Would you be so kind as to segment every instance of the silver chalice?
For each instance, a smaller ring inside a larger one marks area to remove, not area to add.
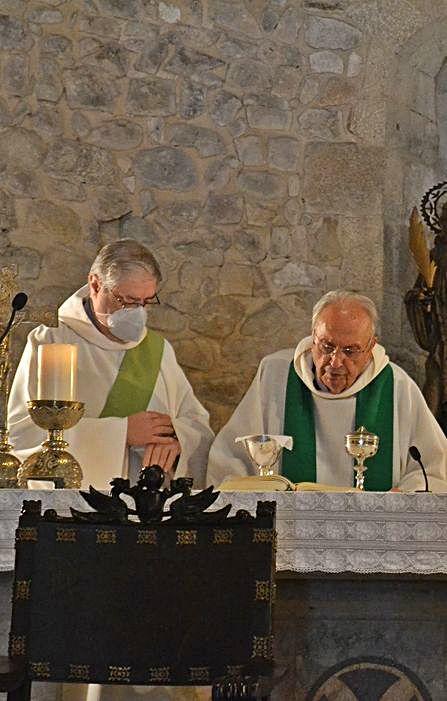
[[[275,467],[282,451],[283,447],[274,437],[264,434],[246,436],[243,440],[244,445],[252,462],[258,470],[259,476],[264,477],[275,474],[274,466]]]

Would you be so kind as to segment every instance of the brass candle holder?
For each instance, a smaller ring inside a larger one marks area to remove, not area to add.
[[[27,402],[29,414],[36,425],[48,431],[48,438],[42,445],[42,449],[28,457],[19,469],[17,475],[19,488],[27,488],[29,479],[54,481],[56,487],[60,486],[64,488],[81,488],[82,471],[78,462],[66,449],[68,444],[63,437],[63,431],[76,425],[83,415],[84,411],[84,403],[75,401],[39,399]]]
[[[8,436],[7,408],[9,395],[11,365],[10,360],[9,337],[7,336],[0,344],[0,489],[5,489],[17,488],[17,473],[21,463],[19,459],[11,453],[13,446],[9,443]]]

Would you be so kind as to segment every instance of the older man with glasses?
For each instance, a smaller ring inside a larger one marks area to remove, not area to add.
[[[80,462],[84,475],[83,484],[106,488],[110,479],[121,474],[136,477],[141,466],[157,464],[172,474],[194,476],[196,486],[203,486],[209,447],[213,437],[208,420],[208,414],[196,398],[190,385],[176,360],[173,348],[169,342],[150,329],[150,306],[160,304],[157,292],[162,277],[156,259],[146,247],[131,239],[122,239],[103,247],[92,264],[87,284],[63,303],[58,312],[59,325],[55,328],[40,326],[31,332],[12,386],[8,413],[11,438],[19,458],[24,458],[39,447],[45,435],[29,418],[26,401],[36,397],[37,369],[37,349],[40,344],[57,343],[77,344],[78,350],[78,398],[85,403],[85,414],[77,426],[66,432],[71,451]]]
[[[314,306],[311,335],[300,342],[296,348],[277,352],[263,359],[252,384],[228,423],[217,436],[210,452],[207,482],[218,484],[227,476],[256,474],[240,443],[234,443],[236,436],[262,433],[291,435],[294,440],[293,451],[283,451],[281,472],[293,482],[312,481],[343,487],[353,485],[353,461],[344,449],[344,436],[362,425],[380,437],[380,449],[368,462],[365,485],[367,490],[386,491],[394,488],[409,491],[424,489],[424,478],[419,466],[410,456],[409,448],[414,445],[419,449],[429,474],[430,488],[434,491],[447,491],[447,441],[414,381],[399,367],[391,362],[376,337],[377,313],[374,303],[368,297],[340,289],[328,293]]]

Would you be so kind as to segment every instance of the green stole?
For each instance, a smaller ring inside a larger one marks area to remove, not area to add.
[[[378,435],[380,439],[379,450],[375,456],[368,459],[365,483],[365,489],[371,491],[386,491],[392,488],[393,462],[394,377],[389,363],[368,385],[358,392],[356,399],[355,422],[355,430],[362,425],[369,431]],[[305,481],[316,482],[316,451],[315,430],[312,393],[297,374],[292,361],[289,371],[285,404],[284,434],[292,436],[294,444],[292,451],[284,450],[282,460],[282,473],[294,483]]]
[[[151,399],[160,368],[164,345],[164,339],[152,330],[149,330],[143,340],[136,346],[126,351],[113,385],[108,395],[99,418],[112,417],[126,417],[138,412],[146,410]]]

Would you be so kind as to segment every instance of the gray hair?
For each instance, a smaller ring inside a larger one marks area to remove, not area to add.
[[[378,314],[376,306],[373,301],[369,298],[353,291],[345,290],[334,290],[328,292],[317,302],[313,308],[312,317],[312,333],[313,333],[319,316],[323,310],[329,305],[338,304],[342,305],[346,302],[356,302],[368,315],[371,321],[373,335],[378,325]]]
[[[130,276],[134,273],[143,271],[149,274],[157,283],[161,283],[162,277],[161,271],[157,261],[151,252],[142,244],[130,238],[124,238],[104,246],[97,255],[91,266],[90,273],[97,275],[106,288],[110,289],[116,286],[123,277]]]

